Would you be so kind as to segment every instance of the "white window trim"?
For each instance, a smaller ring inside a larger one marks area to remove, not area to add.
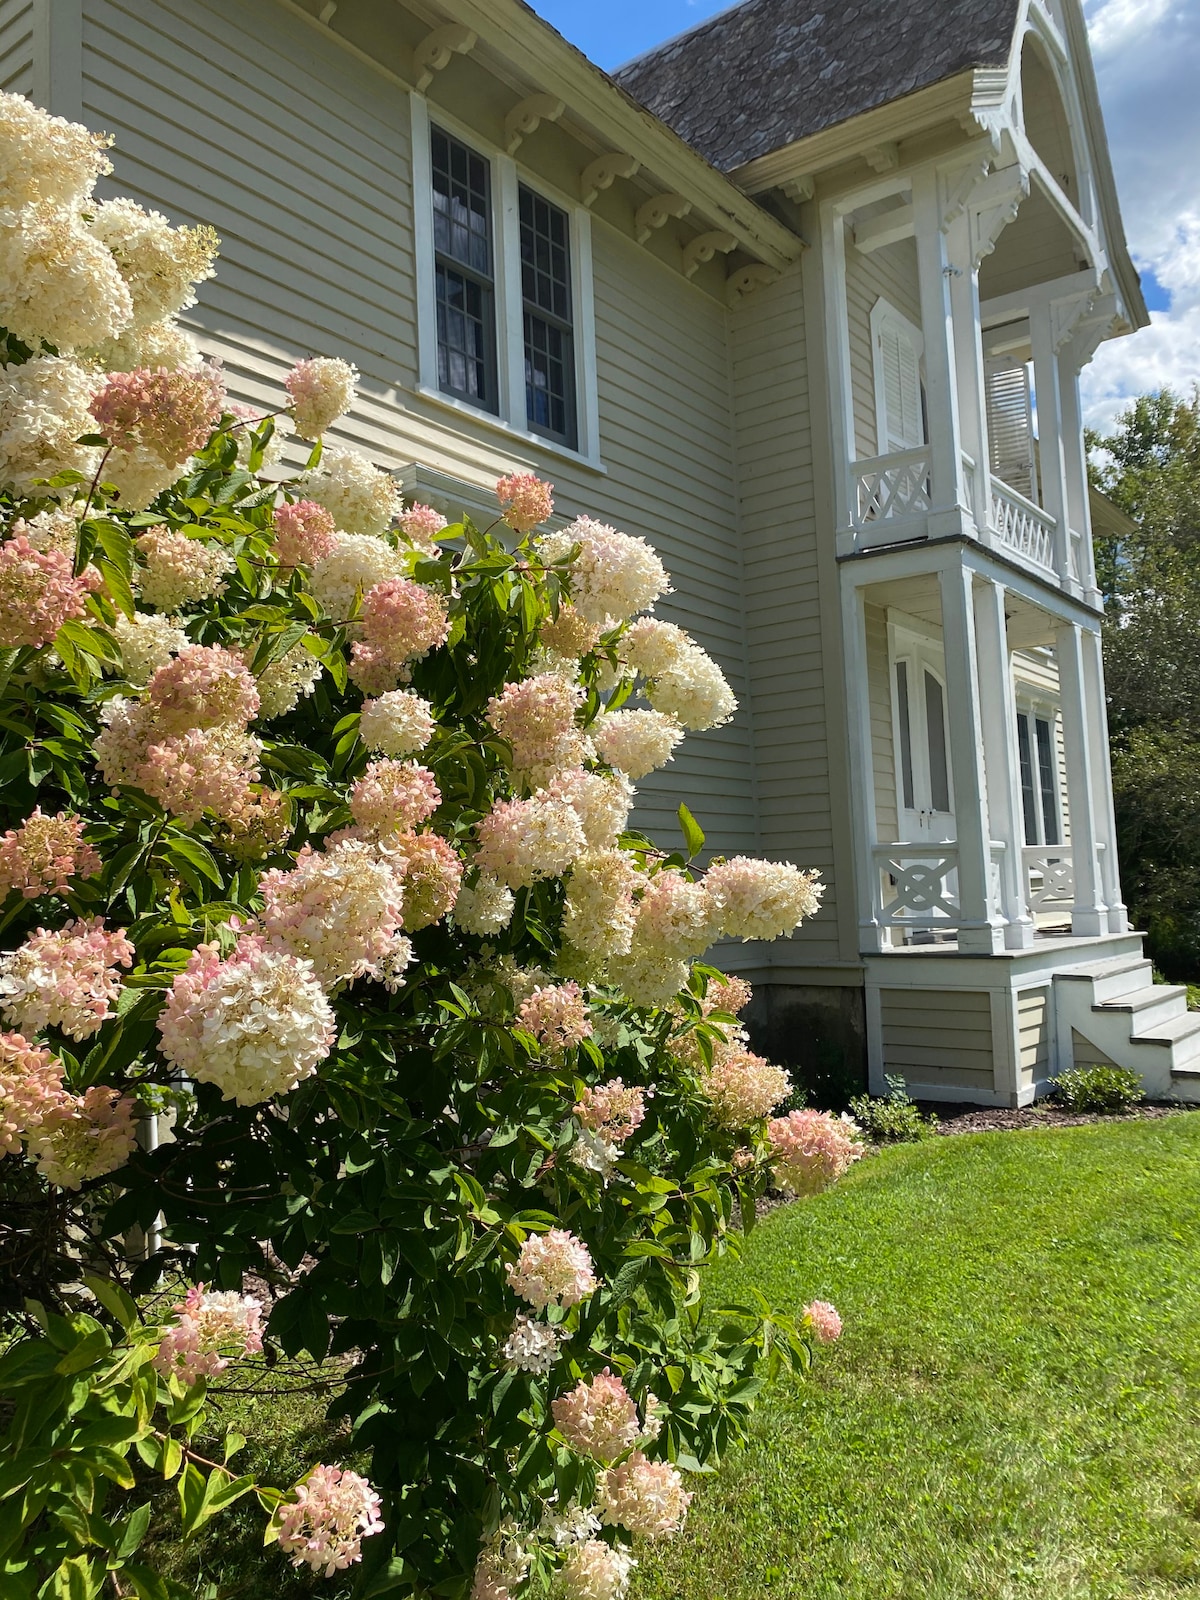
[[[892,716],[893,758],[897,819],[908,809],[904,802],[902,743],[898,697],[896,686],[896,665],[902,660],[909,664],[910,735],[913,758],[913,814],[920,818],[955,818],[953,765],[950,744],[950,701],[942,640],[922,631],[915,619],[910,626],[895,618],[906,614],[892,612],[888,620],[888,690]],[[946,771],[950,811],[934,811],[931,804],[919,804],[931,801],[928,761],[928,735],[926,726],[923,684],[914,668],[930,672],[940,683],[943,695]]]
[[[1061,768],[1062,758],[1061,735],[1061,704],[1038,686],[1017,679],[1014,690],[1015,709],[1018,717],[1024,715],[1030,719],[1034,765],[1034,794],[1039,830],[1043,837],[1033,848],[1052,850],[1069,848],[1067,841],[1068,821],[1065,808]],[[1037,765],[1036,723],[1039,719],[1049,724],[1053,757],[1052,772],[1059,838],[1058,846],[1045,844],[1045,811],[1040,779],[1040,770]],[[1019,744],[1015,756],[1019,764]]]
[[[889,322],[895,324],[911,341],[915,350],[918,366],[918,380],[923,394],[924,384],[923,364],[924,356],[924,344],[921,329],[890,302],[881,297],[875,302],[870,313],[871,358],[874,392],[877,456],[889,455],[887,407],[883,362],[880,358],[880,333]]]
[[[439,108],[433,108],[432,119],[479,153],[490,164],[492,177],[497,355],[499,415],[442,392],[438,385],[430,108],[424,96],[412,94],[412,166],[418,334],[419,377],[416,392],[425,400],[530,447],[603,473],[600,455],[591,215],[579,202],[518,167],[517,162]],[[576,401],[577,449],[545,437],[527,427],[523,304],[520,262],[519,187],[523,183],[566,212],[570,225]]]

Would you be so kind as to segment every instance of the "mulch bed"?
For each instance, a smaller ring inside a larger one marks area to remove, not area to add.
[[[1065,1127],[1104,1122],[1150,1120],[1187,1113],[1200,1108],[1172,1103],[1149,1103],[1119,1113],[1071,1113],[1044,1103],[1017,1109],[966,1107],[959,1111],[950,1110],[943,1106],[922,1105],[922,1111],[935,1112],[938,1119],[937,1132],[942,1135]]]

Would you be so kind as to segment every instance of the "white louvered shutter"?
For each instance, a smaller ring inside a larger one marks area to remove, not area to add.
[[[889,316],[879,320],[876,331],[876,357],[879,363],[878,388],[881,401],[880,432],[880,454],[888,454],[920,447],[926,441],[922,413],[919,356],[915,342],[903,323]]]
[[[991,358],[986,365],[986,391],[991,471],[1006,484],[1031,500],[1037,500],[1037,490],[1030,379],[1027,364],[1004,358]]]

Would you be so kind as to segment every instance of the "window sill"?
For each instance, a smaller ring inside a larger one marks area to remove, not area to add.
[[[430,404],[455,414],[465,421],[503,435],[527,448],[535,449],[553,457],[598,475],[607,475],[607,468],[599,459],[546,439],[540,435],[516,427],[501,417],[454,398],[424,384],[419,384],[409,391]]]

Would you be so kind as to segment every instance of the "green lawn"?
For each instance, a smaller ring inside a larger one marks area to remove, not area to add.
[[[808,1381],[782,1381],[763,1402],[750,1447],[698,1492],[687,1534],[672,1546],[642,1549],[636,1600],[1073,1600],[1155,1600],[1200,1594],[1200,1115],[1047,1131],[960,1136],[890,1150],[859,1165],[833,1192],[774,1213],[750,1239],[743,1262],[722,1272],[712,1291],[721,1296],[752,1282],[792,1311],[815,1296],[837,1303],[847,1323],[842,1341],[822,1352]]]

